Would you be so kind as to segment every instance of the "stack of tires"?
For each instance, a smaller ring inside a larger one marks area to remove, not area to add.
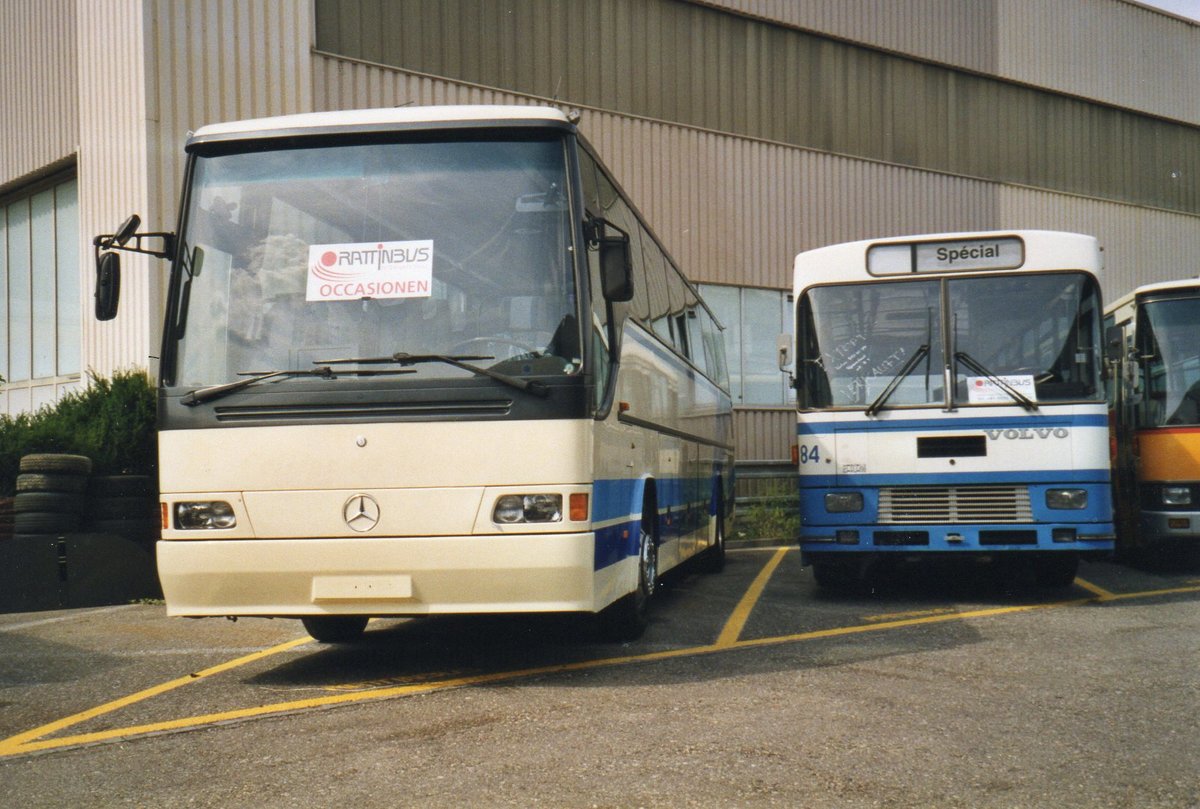
[[[19,463],[19,472],[16,482],[16,495],[13,500],[13,536],[18,537],[55,535],[77,531],[82,527],[88,506],[87,490],[93,462],[83,455],[40,453],[23,456]]]
[[[161,522],[159,511],[156,482],[148,475],[126,474],[110,476],[96,476],[91,479],[91,491],[90,520],[86,527],[92,532],[116,535],[150,547],[159,539]]]

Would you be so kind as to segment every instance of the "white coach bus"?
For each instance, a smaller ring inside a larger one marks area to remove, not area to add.
[[[802,560],[812,565],[819,584],[838,585],[856,579],[873,560],[970,554],[1027,561],[1043,584],[1062,587],[1073,581],[1080,557],[1111,553],[1114,541],[1107,410],[1102,382],[1100,273],[1101,252],[1096,239],[1086,235],[1041,231],[938,234],[849,243],[803,252],[795,258],[796,371]]]
[[[114,317],[119,289],[119,249],[150,253],[170,260],[171,274],[162,345],[159,400],[160,486],[163,522],[157,557],[168,613],[179,616],[293,616],[319,641],[353,640],[372,616],[557,611],[599,613],[610,636],[639,635],[659,575],[695,556],[719,570],[734,499],[731,402],[719,324],[566,116],[552,108],[471,106],[318,113],[206,126],[190,137],[181,215],[174,233],[140,233],[134,216],[115,234],[96,237],[98,318]]]

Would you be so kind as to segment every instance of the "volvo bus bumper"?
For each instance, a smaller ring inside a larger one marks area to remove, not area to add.
[[[486,536],[403,537],[294,539],[163,540],[157,543],[158,568],[169,616],[205,616],[410,615],[466,613],[589,611],[597,610],[594,534],[589,533]]]
[[[803,560],[814,555],[863,553],[882,554],[920,554],[924,553],[993,555],[1028,552],[1073,552],[1086,558],[1108,556],[1114,550],[1115,530],[1112,523],[1073,524],[931,525],[869,525],[803,526],[800,541]]]

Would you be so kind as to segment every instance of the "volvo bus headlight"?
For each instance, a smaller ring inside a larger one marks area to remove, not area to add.
[[[1161,490],[1161,497],[1163,505],[1170,505],[1175,506],[1190,505],[1192,501],[1191,487],[1187,486],[1163,486]]]
[[[198,502],[180,502],[175,504],[175,520],[176,528],[180,530],[226,529],[235,527],[237,523],[233,507],[226,501],[200,501]]]
[[[534,494],[532,495],[504,495],[497,500],[493,513],[493,521],[500,524],[539,523],[557,522],[562,520],[562,496],[558,494]]]
[[[843,513],[862,512],[864,503],[862,492],[829,492],[824,495],[825,508],[828,513]]]
[[[1060,509],[1081,510],[1087,507],[1088,499],[1086,489],[1047,489],[1045,498],[1047,507],[1053,509]]]

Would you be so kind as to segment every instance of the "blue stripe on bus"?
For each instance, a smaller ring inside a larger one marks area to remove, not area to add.
[[[896,420],[797,422],[797,435],[812,435],[857,432],[939,430],[983,430],[1066,427],[1108,427],[1109,422],[1107,414],[1070,415],[1062,414],[1049,414],[1044,416],[988,417],[984,416],[931,418],[925,419]]]
[[[598,570],[637,554],[641,519],[642,490],[646,483],[645,479],[611,479],[593,481],[592,523],[616,522],[595,529],[594,569]],[[710,519],[715,510],[711,490],[715,479],[709,477],[690,479],[676,477],[654,479],[659,521],[659,543],[696,531],[702,520]],[[689,492],[693,492],[698,496],[689,499]]]

